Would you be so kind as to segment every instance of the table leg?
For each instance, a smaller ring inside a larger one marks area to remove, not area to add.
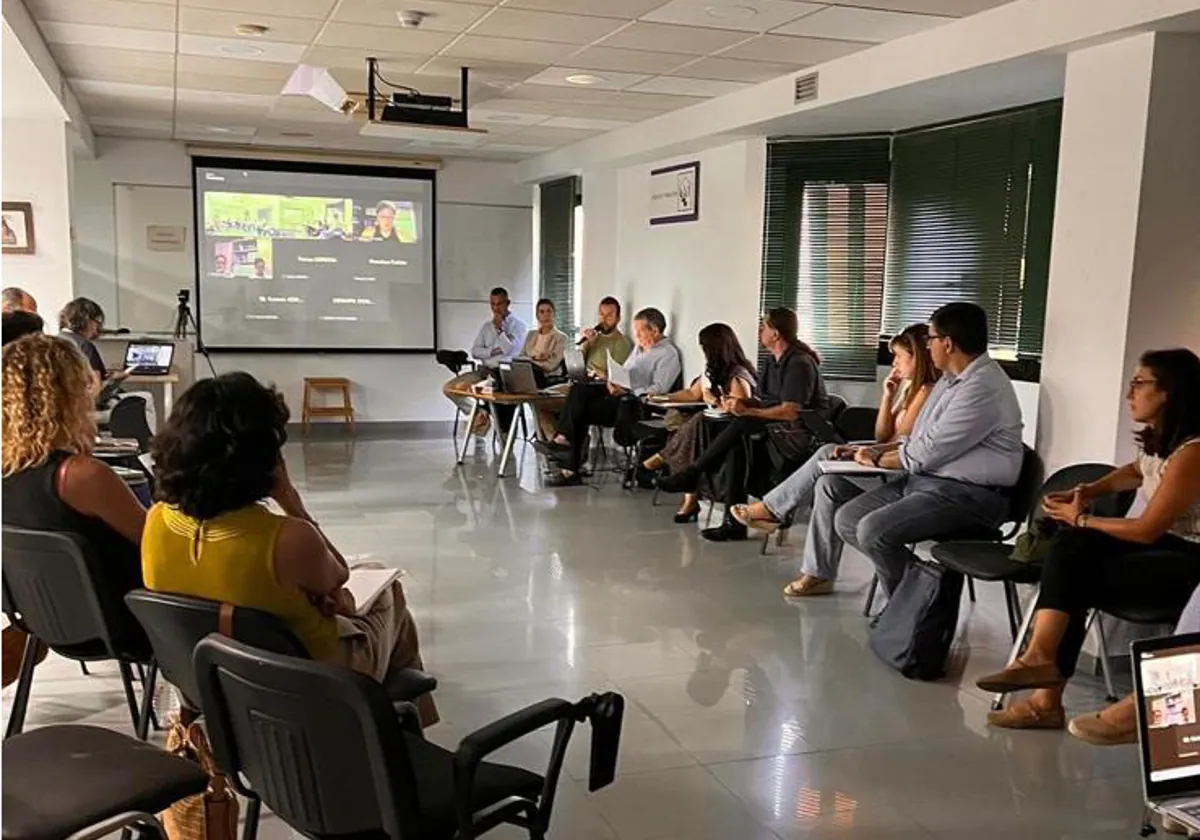
[[[461,448],[458,452],[456,462],[459,466],[463,464],[469,444],[474,436],[473,431],[475,419],[479,411],[480,404],[478,399],[474,399],[472,405],[472,409],[468,417],[467,426],[463,438]]]
[[[163,388],[163,398],[164,418],[160,419],[158,425],[161,425],[171,414],[173,406],[173,384],[170,382],[165,382]],[[157,429],[153,431],[157,432]]]
[[[509,428],[506,435],[505,444],[497,473],[498,477],[503,478],[511,455],[516,435],[516,430],[518,425],[516,416],[511,417]],[[517,410],[520,410],[520,405]]]

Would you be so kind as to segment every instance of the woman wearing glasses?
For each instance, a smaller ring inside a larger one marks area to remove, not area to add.
[[[1085,637],[1087,615],[1091,609],[1124,608],[1183,609],[1192,591],[1200,584],[1200,358],[1187,348],[1147,352],[1141,358],[1126,395],[1133,421],[1143,426],[1137,434],[1137,458],[1097,481],[1045,498],[1044,513],[1066,526],[1055,539],[1044,566],[1032,634],[1026,650],[1005,670],[978,680],[979,688],[993,693],[1033,689],[1029,699],[989,715],[989,724],[1006,728],[1062,729],[1066,721],[1061,696]],[[1077,718],[1070,723],[1073,734],[1095,743],[1130,741],[1135,737],[1130,719],[1116,706],[1100,714]],[[1141,487],[1147,500],[1143,513],[1130,519],[1090,516],[1087,503],[1100,496]]]

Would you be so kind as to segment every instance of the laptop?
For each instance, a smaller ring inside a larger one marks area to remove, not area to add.
[[[501,363],[499,367],[501,389],[504,393],[517,394],[537,394],[539,390],[532,363],[525,361],[515,360],[509,363]]]
[[[1144,795],[1149,808],[1182,824],[1192,831],[1200,831],[1200,722],[1196,716],[1200,706],[1200,632],[1169,637],[1137,641],[1131,644],[1138,722],[1138,735]]]
[[[124,364],[124,368],[134,374],[146,376],[158,376],[167,375],[170,371],[175,347],[174,343],[130,342],[126,348]]]
[[[567,381],[587,382],[589,378],[583,353],[576,346],[565,350],[564,360],[566,373]]]

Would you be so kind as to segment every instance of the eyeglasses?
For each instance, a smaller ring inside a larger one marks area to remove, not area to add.
[[[936,334],[929,332],[925,340],[925,343],[927,347],[935,340],[947,338],[947,336]]]
[[[1129,381],[1129,388],[1132,390],[1140,388],[1144,386],[1156,384],[1158,383],[1158,379],[1140,378],[1135,377]]]

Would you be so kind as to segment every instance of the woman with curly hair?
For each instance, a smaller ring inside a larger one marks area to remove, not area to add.
[[[117,609],[124,609],[123,594],[142,585],[138,547],[147,513],[125,482],[108,466],[90,455],[96,432],[92,418],[91,373],[80,351],[63,339],[33,333],[4,347],[2,383],[3,429],[2,456],[2,523],[25,529],[76,533],[84,538],[102,564],[104,575],[98,582],[100,598]],[[5,631],[10,646],[15,627]]]
[[[365,616],[357,615],[353,597],[344,587],[350,574],[346,561],[316,525],[290,479],[282,455],[289,413],[282,396],[247,373],[236,372],[197,382],[178,400],[164,429],[153,440],[158,501],[149,512],[142,547],[143,571],[148,589],[203,598],[268,612],[280,617],[317,660],[341,664],[382,681],[391,668],[422,668],[416,627],[399,580],[383,593]],[[430,695],[417,702],[423,726],[439,720]],[[282,515],[271,512],[264,503],[269,498],[279,505]]]

